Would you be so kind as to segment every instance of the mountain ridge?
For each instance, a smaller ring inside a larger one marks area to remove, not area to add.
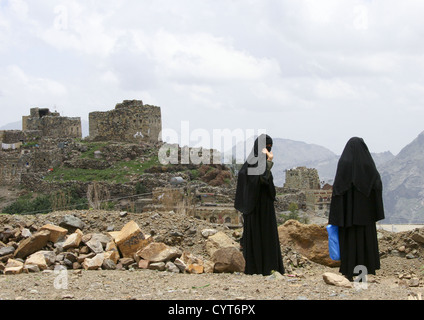
[[[383,198],[385,206],[387,223],[424,223],[424,130],[410,143],[402,149],[395,158],[381,166],[380,171],[383,183]]]

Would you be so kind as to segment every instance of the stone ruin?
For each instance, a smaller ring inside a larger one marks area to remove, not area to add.
[[[22,131],[40,131],[42,137],[67,138],[82,138],[81,118],[77,117],[63,117],[57,112],[52,112],[46,108],[31,108],[29,116],[22,116]]]
[[[89,138],[98,141],[129,141],[146,140],[152,142],[157,142],[161,141],[160,134],[162,130],[161,113],[160,107],[149,105],[144,105],[142,101],[138,100],[125,100],[121,103],[117,104],[114,110],[103,112],[93,112],[89,114]]]
[[[316,169],[304,167],[298,167],[286,171],[286,180],[284,186],[285,188],[296,189],[320,189],[320,181],[318,173]]]
[[[299,209],[306,210],[310,210],[320,215],[327,216],[330,208],[332,192],[332,186],[326,184],[322,188],[317,169],[304,167],[297,167],[286,171],[286,180],[283,188],[280,190],[283,195],[278,197],[285,200],[284,210],[287,210],[289,204],[293,202],[298,204]]]
[[[30,115],[22,117],[22,130],[8,130],[0,131],[0,185],[7,185],[19,184],[21,181],[22,174],[33,172],[45,172],[55,165],[60,164],[63,159],[63,148],[74,139],[82,138],[81,119],[76,117],[63,117],[57,112],[52,112],[46,108],[31,108]]]
[[[241,215],[234,207],[234,202],[232,197],[219,191],[219,188],[213,188],[213,190],[205,191],[195,188],[191,189],[186,187],[170,186],[172,187],[165,187],[155,188],[152,192],[151,198],[141,198],[137,200],[136,207],[136,212],[157,211],[172,211],[185,214],[192,217],[212,223],[221,224],[233,229],[242,227]]]
[[[0,185],[16,185],[22,182],[23,175],[28,173],[33,174],[44,173],[56,166],[66,161],[67,153],[72,152],[71,148],[75,144],[73,140],[82,138],[81,119],[77,117],[62,117],[57,111],[53,112],[46,108],[30,108],[30,115],[22,117],[22,130],[6,130],[0,131]],[[114,110],[106,112],[90,112],[90,135],[88,139],[99,141],[136,142],[140,141],[151,142],[159,142],[162,128],[160,107],[145,105],[139,100],[126,100],[121,103],[117,104]]]

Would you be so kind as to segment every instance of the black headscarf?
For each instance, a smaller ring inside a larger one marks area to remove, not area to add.
[[[266,168],[266,156],[261,150],[266,147],[270,152],[272,149],[273,141],[271,137],[263,134],[256,139],[252,150],[243,166],[238,173],[238,177],[235,201],[235,208],[244,214],[248,214],[252,212],[258,200],[260,189],[260,176],[265,174]],[[268,181],[267,180],[271,198],[275,201],[275,187],[273,181],[272,173],[271,172]]]
[[[342,154],[339,160],[335,179],[333,189],[335,195],[342,195],[353,185],[361,192],[368,197],[372,189],[382,189],[382,184],[379,172],[377,170],[376,166],[367,146],[362,138],[354,137],[348,141]]]

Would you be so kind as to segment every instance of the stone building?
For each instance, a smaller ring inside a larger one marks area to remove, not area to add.
[[[29,116],[22,116],[22,130],[25,131],[37,130],[41,132],[41,136],[45,137],[60,138],[82,138],[82,134],[81,119],[78,117],[63,117],[57,112],[52,112],[46,108],[31,108]]]
[[[89,135],[90,139],[98,141],[129,141],[142,140],[156,142],[161,141],[160,134],[162,130],[161,111],[160,107],[148,105],[144,105],[142,101],[138,100],[125,100],[121,103],[117,104],[114,110],[103,112],[91,112],[89,115]]]
[[[0,131],[0,185],[14,185],[20,183],[24,174],[33,173],[46,173],[49,169],[62,162],[64,154],[63,150],[60,146],[71,141],[75,138],[82,138],[81,122],[80,118],[61,117],[58,112],[52,112],[46,108],[31,108],[29,116],[22,116],[22,130],[10,130]]]
[[[30,174],[47,174],[53,167],[60,166],[66,157],[67,152],[67,146],[72,143],[72,139],[60,138],[37,138],[36,140],[28,139],[23,145],[21,142],[12,144],[19,147],[19,148],[3,150],[0,151],[0,185],[16,185],[22,182],[23,175]]]
[[[305,198],[305,208],[320,213],[327,214],[330,208],[332,192],[332,186],[326,184],[322,189],[317,169],[302,167],[298,167],[290,170],[286,170],[286,181],[284,187],[285,190],[298,191],[296,192],[303,191]]]
[[[308,209],[321,212],[328,213],[330,208],[332,193],[332,189],[328,189],[324,190],[322,189],[320,190],[306,190],[305,195],[306,193],[306,204]]]
[[[297,167],[297,168],[286,170],[286,176],[285,181],[284,188],[289,189],[320,189],[320,181],[317,169],[311,168],[301,167]]]
[[[197,202],[193,216],[199,219],[209,221],[207,222],[222,224],[226,224],[230,226],[239,226],[242,224],[241,215],[234,207],[234,202],[228,202],[227,196],[225,195],[214,193],[206,192],[204,193],[196,193]]]
[[[189,191],[182,187],[178,188],[174,187],[160,187],[152,190],[152,199],[143,199],[136,204],[139,208],[137,212],[150,211],[179,212],[195,218],[213,223],[221,224],[225,224],[230,227],[240,227],[241,223],[241,215],[234,207],[233,202],[229,202],[226,196],[221,194],[206,192],[208,193],[200,193],[195,190]]]

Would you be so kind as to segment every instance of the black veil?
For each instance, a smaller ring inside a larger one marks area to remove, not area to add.
[[[338,163],[335,179],[333,186],[333,193],[329,215],[329,223],[337,226],[363,225],[384,219],[384,209],[382,197],[382,191],[383,187],[380,175],[377,169],[374,161],[369,151],[367,146],[362,138],[352,137],[347,143]]]
[[[348,141],[342,154],[339,160],[334,184],[333,188],[335,195],[342,195],[353,185],[361,192],[368,197],[372,189],[382,189],[381,179],[376,167],[373,159],[369,151],[367,146],[362,138],[354,137]]]
[[[354,137],[349,140],[339,160],[334,184],[329,216],[328,224],[339,226],[340,258],[340,272],[349,279],[353,279],[354,275],[359,273],[355,271],[356,266],[361,265],[365,266],[368,274],[375,274],[376,270],[380,268],[380,261],[376,225],[377,221],[384,219],[384,212],[382,196],[382,181],[368,148],[362,138]]]
[[[260,188],[260,179],[266,172],[266,155],[262,153],[262,149],[266,148],[271,151],[273,143],[272,138],[266,134],[262,134],[255,140],[253,148],[246,161],[238,173],[238,177],[235,201],[235,208],[244,214],[248,214],[252,212],[258,200]],[[270,176],[267,181],[271,197],[275,200],[276,193],[271,171],[269,172]]]

